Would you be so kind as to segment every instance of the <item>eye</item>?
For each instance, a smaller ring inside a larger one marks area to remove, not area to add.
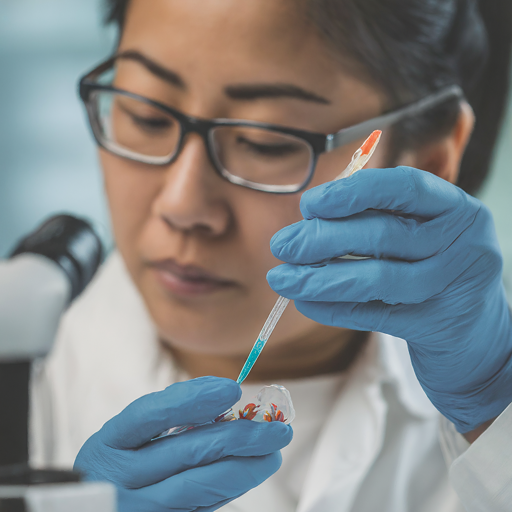
[[[243,136],[237,136],[237,143],[245,146],[250,151],[258,155],[273,157],[282,157],[297,153],[301,150],[300,145],[289,142],[284,143],[284,142],[272,144],[268,143],[265,144],[253,141]]]
[[[153,108],[149,108],[145,105],[140,105],[136,102],[132,102],[128,104],[122,101],[118,101],[117,106],[128,118],[131,122],[134,125],[142,131],[152,134],[161,134],[167,132],[175,125],[175,120]]]
[[[154,133],[159,132],[165,131],[172,127],[174,123],[171,119],[164,117],[150,117],[140,116],[133,113],[129,113],[133,123],[145,131]]]

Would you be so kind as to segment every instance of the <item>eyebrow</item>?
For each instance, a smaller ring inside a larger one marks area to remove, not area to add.
[[[285,84],[278,83],[274,84],[240,84],[228,86],[224,90],[226,95],[232,99],[239,100],[255,100],[265,98],[282,98],[280,97],[292,98],[324,104],[331,104],[329,100],[312,92],[291,84]]]
[[[317,94],[292,84],[281,83],[269,84],[261,83],[263,84],[254,83],[256,84],[236,84],[225,87],[224,92],[231,99],[243,101],[252,101],[267,98],[291,98],[318,103],[326,105],[331,104],[331,101]],[[187,88],[185,82],[179,74],[158,64],[136,50],[127,50],[120,53],[117,57],[121,59],[127,59],[137,61],[143,65],[153,74],[174,86],[184,90]]]
[[[117,58],[137,61],[143,65],[153,74],[167,82],[181,89],[186,89],[186,85],[182,78],[175,72],[162,66],[135,50],[127,50],[117,55]]]

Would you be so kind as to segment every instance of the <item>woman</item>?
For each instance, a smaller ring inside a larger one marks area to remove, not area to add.
[[[116,56],[84,77],[80,89],[100,151],[117,249],[63,322],[54,352],[34,389],[34,459],[61,465],[74,465],[92,479],[107,479],[119,487],[120,510],[240,510],[461,511],[461,499],[469,510],[502,510],[502,503],[491,495],[489,479],[506,502],[510,470],[475,469],[474,463],[511,449],[502,439],[510,423],[512,327],[501,283],[501,261],[488,211],[453,183],[472,194],[485,178],[505,101],[510,40],[510,2],[426,0],[367,0],[244,1],[111,0],[110,17],[121,29]],[[296,301],[284,315],[243,390],[248,398],[266,382],[286,385],[297,408],[293,443],[290,426],[242,421],[213,425],[150,443],[151,439],[171,426],[208,421],[239,400],[241,391],[234,381],[278,293]],[[367,134],[358,124],[375,119],[387,129],[371,166],[343,182],[333,182]],[[398,112],[400,120],[389,127],[378,118],[386,112]],[[360,262],[334,259],[346,253],[371,257]],[[278,471],[284,446],[282,469],[258,488],[234,500]]]

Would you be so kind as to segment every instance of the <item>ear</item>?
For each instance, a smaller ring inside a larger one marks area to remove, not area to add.
[[[405,152],[399,159],[399,165],[406,165],[430,172],[452,183],[457,181],[460,170],[461,161],[472,133],[475,121],[474,113],[470,105],[466,101],[462,102],[457,122],[451,133],[439,140],[430,143],[420,148],[413,152]]]

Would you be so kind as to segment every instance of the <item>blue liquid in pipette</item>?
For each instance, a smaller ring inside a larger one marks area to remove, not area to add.
[[[249,355],[243,367],[237,380],[237,383],[240,384],[244,381],[252,369],[254,365],[265,345],[267,340],[263,340],[258,338]]]
[[[241,384],[247,377],[259,356],[265,346],[281,316],[285,310],[290,301],[284,297],[280,296],[268,317],[243,367],[237,380],[237,384]]]

